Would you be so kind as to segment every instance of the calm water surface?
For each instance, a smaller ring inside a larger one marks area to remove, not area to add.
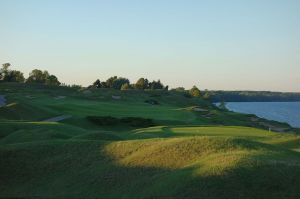
[[[226,106],[229,110],[237,112],[244,113],[254,114],[260,117],[272,120],[274,120],[287,123],[294,127],[300,127],[300,102],[229,102],[225,104],[227,105]]]

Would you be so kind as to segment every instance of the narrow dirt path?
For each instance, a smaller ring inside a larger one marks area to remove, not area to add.
[[[44,120],[42,121],[45,122],[57,122],[73,117],[70,115],[62,115],[60,116],[59,116],[51,118]]]

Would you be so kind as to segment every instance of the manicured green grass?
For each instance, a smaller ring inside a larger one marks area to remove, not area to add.
[[[99,198],[240,198],[300,198],[300,136],[289,133],[268,132],[250,115],[245,115],[219,110],[207,102],[200,99],[188,98],[176,93],[161,91],[131,91],[125,92],[99,89],[87,94],[74,89],[8,84],[0,85],[0,93],[6,96],[10,105],[0,108],[0,198],[92,199]],[[136,128],[120,124],[116,125],[98,126],[88,121],[86,116],[140,117],[152,119],[157,126],[145,128]],[[46,118],[72,114],[72,118],[57,122],[42,122]],[[155,99],[161,104],[153,106],[143,102],[147,99]],[[207,110],[203,112],[194,111],[192,107],[200,107]],[[113,100],[110,95],[119,95],[123,97],[119,100]],[[286,125],[263,120],[281,128]],[[57,95],[66,97],[57,99]]]
[[[204,136],[188,137],[182,138],[172,138],[106,142],[86,140],[52,141],[5,145],[1,145],[1,163],[1,176],[2,182],[0,191],[2,196],[19,197],[30,197],[34,196],[58,198],[136,198],[167,197],[180,198],[184,197],[193,198],[205,197],[216,198],[238,198],[242,195],[246,198],[264,198],[270,196],[274,198],[295,198],[299,196],[298,187],[300,172],[299,168],[300,160],[298,153],[285,148],[241,138],[215,136],[211,137]]]

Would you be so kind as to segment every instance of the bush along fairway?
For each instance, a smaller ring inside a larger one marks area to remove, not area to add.
[[[242,198],[249,199],[258,198],[293,199],[300,198],[300,138],[297,133],[300,129],[295,129],[286,124],[259,118],[254,115],[239,114],[218,108],[208,101],[198,97],[193,97],[184,92],[161,90],[120,90],[104,88],[97,89],[93,88],[87,89],[41,85],[12,83],[0,83],[0,95],[6,101],[0,108],[0,198],[8,198],[31,199],[35,198],[56,199],[139,198],[232,198]]]

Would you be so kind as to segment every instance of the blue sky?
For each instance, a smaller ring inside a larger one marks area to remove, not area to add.
[[[212,0],[208,1],[200,0],[155,0],[143,1],[133,0],[79,1],[53,0],[49,1],[27,0],[0,0],[0,47],[0,63],[10,62],[14,68],[23,71],[27,77],[29,71],[35,68],[46,70],[58,76],[62,82],[88,85],[98,78],[104,80],[113,75],[128,77],[133,83],[140,77],[148,77],[148,79],[159,79],[172,87],[183,86],[188,88],[195,84],[202,89],[255,90],[300,91],[300,0]]]

